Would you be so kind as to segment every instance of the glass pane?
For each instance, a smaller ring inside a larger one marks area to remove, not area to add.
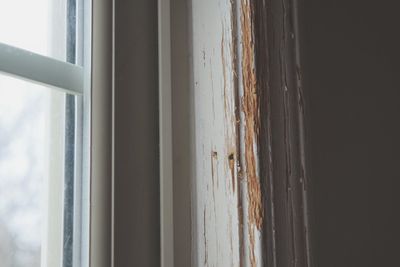
[[[0,0],[0,42],[47,56],[53,57],[65,61],[66,57],[67,29],[66,25],[67,17],[67,0]]]
[[[65,94],[45,87],[0,75],[0,259],[2,267],[19,267],[60,266],[60,261],[62,254],[63,222],[64,146],[65,129],[64,125],[65,111]]]

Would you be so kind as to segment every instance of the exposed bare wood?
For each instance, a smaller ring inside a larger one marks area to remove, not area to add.
[[[287,0],[270,0],[266,1],[246,0],[192,0],[192,64],[194,99],[194,121],[196,166],[193,181],[196,197],[193,204],[196,213],[194,227],[197,231],[193,241],[197,246],[195,265],[218,266],[309,266],[307,244],[307,223],[305,185],[300,182],[306,180],[303,140],[301,122],[304,118],[299,115],[304,107],[299,78],[300,64],[296,55],[295,28],[293,22],[295,15],[294,2]]]

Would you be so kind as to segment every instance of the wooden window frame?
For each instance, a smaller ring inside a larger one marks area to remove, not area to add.
[[[193,217],[195,190],[190,183],[182,187],[189,177],[194,177],[192,172],[194,152],[191,130],[185,130],[180,136],[176,120],[184,118],[184,126],[192,127],[190,117],[185,117],[184,111],[192,112],[193,95],[179,96],[187,85],[193,91],[193,81],[190,72],[191,57],[190,43],[179,42],[191,36],[192,25],[177,26],[176,22],[191,19],[190,5],[183,1],[161,2],[143,0],[132,3],[125,1],[93,1],[93,39],[92,86],[97,89],[92,91],[92,128],[101,130],[92,132],[92,177],[91,198],[91,266],[115,266],[131,264],[146,266],[158,265],[169,266],[188,261],[178,254],[186,254],[192,264],[196,264],[200,239],[194,233],[196,229],[193,221],[201,218]],[[305,142],[305,109],[299,48],[298,8],[296,0],[268,0],[268,10],[260,0],[234,1],[240,9],[242,4],[249,4],[248,14],[250,29],[254,42],[250,52],[256,55],[254,64],[260,115],[258,143],[264,220],[262,227],[262,250],[258,257],[269,266],[312,266],[312,260],[309,240],[310,232],[308,221],[308,178]],[[178,168],[171,160],[181,159],[182,154],[189,155]],[[190,205],[181,209],[176,207],[186,202]],[[188,214],[190,219],[181,222],[180,218]],[[178,237],[179,230],[187,239]],[[181,84],[177,77],[186,77]],[[186,146],[176,145],[182,140]],[[238,38],[243,33],[238,27]],[[184,247],[184,253],[176,248]]]

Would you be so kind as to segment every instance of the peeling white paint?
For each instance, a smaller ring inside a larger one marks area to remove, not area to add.
[[[238,175],[236,136],[234,73],[232,43],[232,31],[231,0],[192,0],[192,7],[193,79],[194,94],[195,150],[196,161],[194,182],[197,196],[193,205],[196,220],[194,227],[196,233],[194,241],[197,247],[197,266],[240,266],[240,244],[239,237],[240,227],[239,223],[237,179]]]
[[[247,118],[240,101],[244,96],[244,87],[242,83],[247,77],[242,74],[242,52],[247,49],[242,49],[241,18],[241,1],[221,0],[192,0],[191,10],[192,38],[192,54],[194,109],[193,115],[195,138],[195,154],[196,162],[193,183],[196,197],[192,206],[194,210],[194,226],[195,232],[194,241],[196,249],[196,266],[263,266],[261,239],[262,235],[260,224],[256,225],[251,215],[252,204],[251,199],[252,190],[248,191],[248,179],[245,153],[240,151],[247,149],[245,138],[248,131],[246,123]],[[257,154],[258,150],[255,136],[252,150],[257,180],[259,171]],[[254,53],[254,49],[251,45],[249,53]],[[244,170],[239,170],[241,164]]]

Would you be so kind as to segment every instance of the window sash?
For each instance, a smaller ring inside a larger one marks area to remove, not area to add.
[[[83,22],[83,1],[79,1],[80,8],[75,15],[80,17],[79,25],[69,33],[79,38],[80,46],[72,50],[78,64],[72,64],[76,60],[65,62],[6,44],[0,42],[0,73],[34,83],[46,86],[47,88],[65,91],[67,100],[72,100],[74,106],[66,103],[68,107],[66,111],[70,110],[74,113],[69,113],[72,120],[68,125],[73,128],[65,132],[73,131],[74,135],[72,139],[65,140],[65,146],[74,145],[73,149],[65,163],[72,159],[74,163],[64,174],[77,185],[73,185],[73,215],[74,225],[73,236],[77,243],[74,242],[73,247],[66,249],[64,240],[61,255],[48,255],[42,251],[43,263],[47,265],[49,260],[65,267],[73,264],[77,266],[89,266],[87,251],[84,247],[88,245],[85,237],[89,234],[88,229],[84,225],[89,223],[88,211],[84,208],[78,206],[83,205],[88,208],[88,193],[89,176],[86,170],[82,175],[82,165],[88,165],[85,156],[91,155],[88,151],[89,143],[90,119],[90,68],[78,65],[90,66],[90,42],[86,36],[83,43],[83,31],[85,30],[90,37],[91,25]],[[65,236],[65,203],[66,199],[64,194],[62,202],[63,209],[62,216],[64,222],[62,228]],[[50,242],[47,247],[59,246]],[[63,190],[66,184],[61,181]],[[78,196],[75,195],[75,190],[79,191]],[[55,216],[55,214],[48,214],[46,216]],[[82,59],[86,53],[86,60]],[[50,240],[43,240],[45,244]],[[72,45],[75,46],[75,39]],[[82,248],[86,251],[81,252]]]
[[[0,43],[0,72],[9,75],[14,76],[48,86],[66,91],[71,94],[78,95],[83,94],[83,68],[77,65],[61,61],[34,53],[2,43]]]

